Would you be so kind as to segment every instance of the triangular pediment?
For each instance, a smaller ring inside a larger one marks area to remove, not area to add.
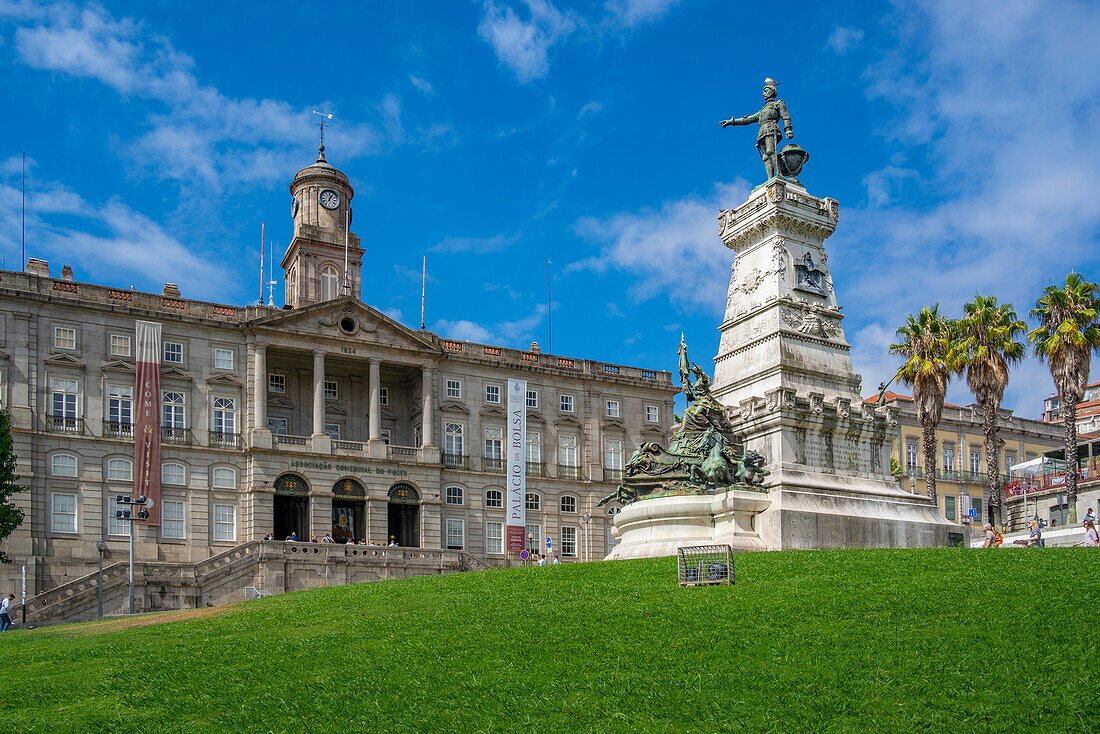
[[[7,360],[11,359],[10,358],[10,357],[6,352],[0,351],[0,361]]]
[[[487,406],[480,409],[479,414],[481,416],[505,418],[506,414],[502,408],[493,406]]]
[[[621,419],[605,417],[601,422],[602,429],[607,430],[612,430],[625,431],[625,426]]]
[[[238,387],[242,386],[242,382],[236,378],[229,374],[223,373],[215,373],[206,378],[206,382],[211,385],[233,386]]]
[[[43,359],[44,364],[60,367],[65,367],[82,369],[86,366],[83,361],[72,355],[61,353],[52,355]]]
[[[440,410],[446,412],[455,412],[467,414],[470,412],[464,403],[452,400],[441,402]]]
[[[408,328],[388,316],[350,296],[344,297],[296,309],[276,313],[248,322],[250,327],[333,337],[370,344],[377,344],[438,354],[443,351],[431,338]],[[344,326],[351,326],[350,331]]]
[[[387,408],[381,408],[380,413],[382,419],[395,421],[397,419],[395,413],[391,410]]]
[[[574,416],[565,414],[560,416],[554,420],[554,425],[571,425],[579,427],[583,424]]]
[[[177,367],[171,366],[161,366],[161,379],[182,380],[191,381],[191,375],[185,371]]]
[[[291,401],[283,397],[274,397],[272,398],[268,398],[267,402],[269,407],[290,409],[294,407],[294,403]]]
[[[348,412],[338,403],[330,402],[326,404],[325,409],[327,413],[338,415],[346,416]]]
[[[136,373],[136,369],[133,363],[120,360],[108,360],[103,363],[101,369],[104,372],[124,373],[131,374]]]
[[[642,435],[651,435],[663,437],[665,435],[666,431],[657,424],[647,424],[641,430]]]

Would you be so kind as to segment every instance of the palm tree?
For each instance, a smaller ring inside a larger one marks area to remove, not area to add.
[[[1002,443],[997,437],[997,417],[1002,399],[1009,380],[1009,367],[1020,362],[1025,355],[1025,345],[1015,339],[1027,331],[1026,324],[1018,318],[1011,304],[999,304],[996,297],[979,295],[973,301],[964,305],[964,317],[957,322],[958,371],[966,374],[967,383],[982,410],[985,443],[989,497],[994,509],[996,526],[1003,526],[1002,493],[998,482],[999,470],[999,454]]]
[[[1064,287],[1048,286],[1029,314],[1040,322],[1027,336],[1033,344],[1036,356],[1047,362],[1063,406],[1066,473],[1066,491],[1071,523],[1076,523],[1077,479],[1076,405],[1082,398],[1088,380],[1092,351],[1100,351],[1100,326],[1097,321],[1100,304],[1097,284],[1087,282],[1077,273],[1071,272],[1067,275]]]
[[[909,314],[905,325],[896,330],[899,343],[890,345],[890,353],[902,355],[906,361],[894,377],[913,388],[917,416],[923,427],[923,448],[927,495],[935,500],[937,496],[935,480],[937,452],[935,430],[942,415],[947,386],[955,358],[952,322],[939,314],[938,304],[930,308],[925,305],[916,316]]]

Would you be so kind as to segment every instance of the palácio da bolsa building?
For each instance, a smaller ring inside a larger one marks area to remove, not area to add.
[[[20,569],[26,566],[28,599],[97,570],[101,537],[108,565],[127,559],[129,524],[115,517],[117,494],[133,494],[145,479],[135,460],[139,415],[152,415],[159,424],[159,526],[138,525],[135,556],[147,564],[195,564],[267,537],[366,539],[379,545],[461,552],[488,566],[519,562],[505,551],[505,391],[508,378],[526,380],[526,524],[531,543],[544,550],[547,536],[561,559],[600,559],[608,552],[613,517],[595,502],[612,491],[631,452],[644,441],[667,439],[675,394],[669,373],[546,354],[444,339],[430,332],[409,329],[359,300],[362,253],[357,236],[347,231],[353,190],[346,175],[327,163],[322,149],[316,162],[298,172],[291,183],[293,239],[283,258],[286,306],[229,306],[188,299],[171,283],[159,295],[77,282],[67,266],[56,276],[42,260],[30,260],[25,272],[0,271],[0,400],[11,413],[21,492],[12,500],[27,513],[24,522],[1,546],[15,563],[0,566],[0,589],[18,591]],[[159,325],[159,352],[152,357],[160,388],[141,396],[135,385],[141,366],[135,330],[139,321]]]

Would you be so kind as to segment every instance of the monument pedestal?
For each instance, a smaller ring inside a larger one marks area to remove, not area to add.
[[[716,495],[690,495],[661,497],[630,503],[616,516],[614,532],[618,543],[606,559],[657,557],[675,555],[678,547],[719,543],[731,545],[735,551],[766,550],[757,528],[758,516],[771,505],[768,493],[745,490],[730,490]]]

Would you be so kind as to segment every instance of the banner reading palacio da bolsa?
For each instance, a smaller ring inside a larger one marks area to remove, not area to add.
[[[136,321],[136,349],[135,353],[137,406],[134,429],[135,447],[134,497],[144,495],[147,499],[146,509],[150,513],[146,524],[159,526],[161,518],[160,501],[161,434],[160,419],[160,388],[161,324],[147,321]]]
[[[526,436],[526,381],[509,379],[507,389],[508,426],[507,431],[507,526],[506,534],[507,551],[518,553],[523,551],[525,546],[524,539],[526,528],[525,508],[526,464],[525,444]]]

